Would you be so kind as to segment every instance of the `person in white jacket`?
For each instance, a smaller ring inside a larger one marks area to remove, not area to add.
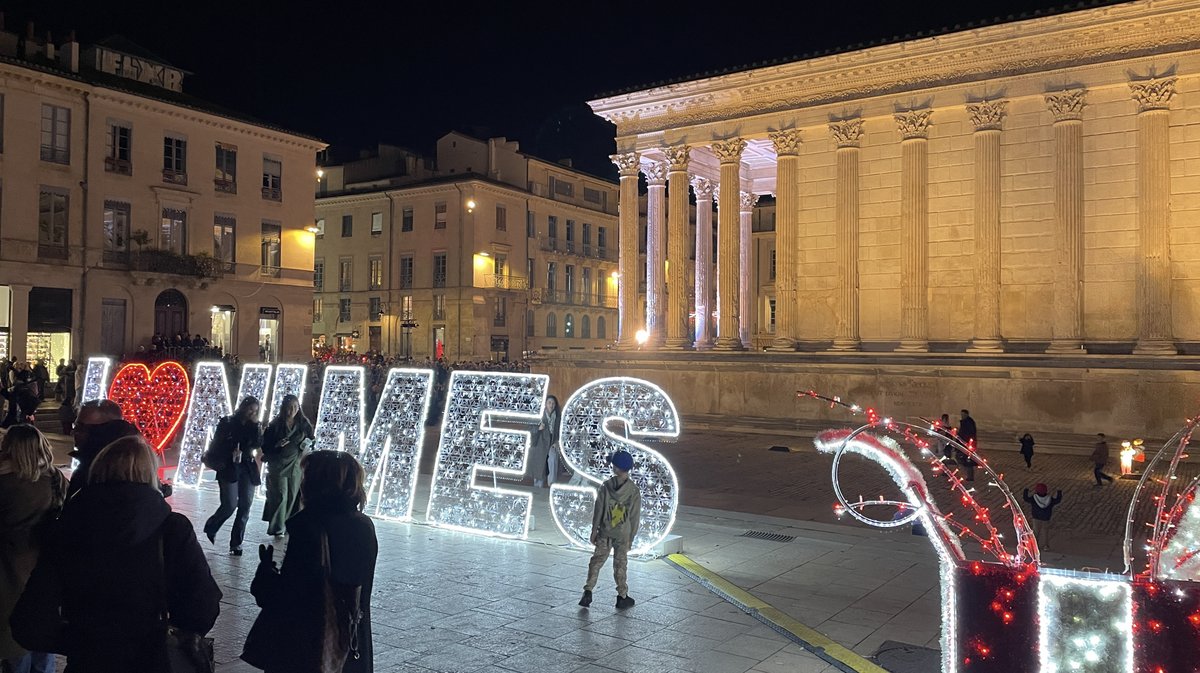
[[[634,606],[635,602],[629,595],[627,580],[627,556],[640,524],[641,495],[638,486],[628,477],[633,468],[633,456],[626,451],[621,450],[612,454],[608,461],[613,467],[614,476],[605,482],[599,491],[593,513],[593,523],[590,541],[596,546],[590,561],[587,581],[579,605],[587,608],[592,603],[592,591],[597,583],[600,571],[611,553],[613,557],[613,566],[618,595],[615,608],[624,609]]]

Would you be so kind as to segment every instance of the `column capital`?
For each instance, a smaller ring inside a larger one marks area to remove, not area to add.
[[[610,155],[610,159],[618,169],[620,176],[625,177],[637,177],[640,166],[640,155],[636,152],[629,152]]]
[[[712,150],[719,160],[721,164],[736,163],[740,162],[742,153],[746,146],[746,141],[741,138],[732,138],[730,139],[713,141],[711,145]]]
[[[667,166],[665,162],[647,160],[643,160],[641,164],[641,171],[646,177],[648,184],[653,186],[660,185],[665,185],[667,169]]]
[[[1056,122],[1082,120],[1082,112],[1085,105],[1086,89],[1079,88],[1045,93],[1045,99],[1046,103]]]
[[[690,146],[686,145],[667,147],[663,150],[666,157],[669,172],[674,172],[687,171],[690,159]]]
[[[1131,97],[1137,102],[1139,113],[1154,110],[1163,110],[1168,109],[1171,100],[1176,92],[1177,77],[1167,77],[1130,81]]]
[[[853,118],[844,120],[834,121],[830,122],[829,127],[831,135],[839,148],[844,147],[859,147],[863,131],[863,122],[862,118]]]
[[[984,100],[967,104],[966,108],[976,131],[995,130],[1001,130],[1007,111],[1008,100]]]
[[[740,212],[750,212],[756,204],[759,198],[759,195],[748,192],[740,192]]]
[[[693,175],[690,179],[691,184],[695,192],[697,199],[713,199],[716,187],[709,179],[699,176]]]
[[[931,124],[932,109],[922,109],[897,112],[894,116],[899,131],[903,140],[916,139],[926,139],[928,135],[928,130]]]
[[[767,134],[773,144],[777,156],[793,156],[798,154],[802,143],[801,134],[798,129],[785,129],[787,130],[774,131]]]

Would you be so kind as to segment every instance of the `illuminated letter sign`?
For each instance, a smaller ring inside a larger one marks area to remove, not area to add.
[[[248,397],[253,397],[259,401],[259,412],[256,420],[262,423],[266,412],[266,396],[269,388],[272,370],[272,364],[251,364],[244,364],[237,397],[237,406]]]
[[[208,445],[212,432],[221,418],[232,413],[228,384],[223,362],[201,362],[196,364],[192,393],[189,403],[175,480],[175,485],[194,488],[198,486],[204,468],[201,459]]]
[[[109,371],[112,363],[111,359],[104,357],[93,357],[88,359],[84,377],[84,383],[81,395],[80,404],[95,400],[105,399],[105,392],[107,388]]]
[[[359,455],[364,427],[364,368],[360,366],[327,366],[325,373],[315,429],[315,449],[347,451],[354,455]]]
[[[391,369],[389,373],[362,452],[359,457],[367,476],[368,503],[377,495],[373,510],[368,507],[368,512],[379,518],[407,520],[411,518],[424,436],[424,429],[432,391],[434,371],[426,369]]]
[[[276,367],[275,380],[268,419],[272,419],[279,414],[283,399],[287,394],[295,395],[301,404],[303,404],[307,371],[307,366],[298,364],[281,364]]]

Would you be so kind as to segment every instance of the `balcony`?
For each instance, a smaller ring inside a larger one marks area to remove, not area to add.
[[[105,171],[125,175],[132,175],[132,170],[131,162],[126,159],[121,159],[113,157],[105,157]]]
[[[188,185],[188,180],[186,171],[180,171],[164,168],[162,172],[164,182],[169,184],[182,185]]]
[[[234,180],[226,179],[221,179],[214,179],[214,190],[217,192],[229,194],[237,194],[236,183]]]
[[[444,272],[440,273],[435,272],[433,278],[433,288],[446,288],[446,275]]]
[[[261,277],[279,278],[281,274],[281,268],[278,266],[262,265],[260,273]]]
[[[134,253],[130,258],[129,266],[132,271],[168,274],[201,278],[217,278],[232,271],[232,263],[217,259],[208,254],[197,254],[193,255],[181,254],[166,250],[146,249]]]
[[[602,260],[614,260],[612,254],[608,248],[589,244],[582,244],[555,237],[545,237],[540,239],[540,249],[544,251]]]
[[[103,250],[103,261],[105,265],[120,266],[129,266],[131,251],[127,250]]]
[[[267,200],[276,201],[282,201],[282,192],[281,188],[273,187],[262,187],[262,198]]]
[[[524,291],[529,290],[529,283],[528,279],[524,277],[500,274],[489,274],[484,277],[485,287],[492,287],[496,289],[515,291]]]

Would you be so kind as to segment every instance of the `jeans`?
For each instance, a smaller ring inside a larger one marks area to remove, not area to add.
[[[4,661],[11,673],[55,673],[56,669],[55,655],[51,653],[27,652],[24,656],[6,659]]]
[[[231,531],[230,550],[240,550],[254,497],[256,488],[252,482],[250,473],[239,468],[237,482],[218,482],[220,491],[220,507],[207,521],[203,530],[212,538],[236,510],[237,514]]]
[[[1102,479],[1112,483],[1113,478],[1102,471],[1104,466],[1103,465],[1099,465],[1094,467],[1094,475],[1097,485],[1102,485]]]

